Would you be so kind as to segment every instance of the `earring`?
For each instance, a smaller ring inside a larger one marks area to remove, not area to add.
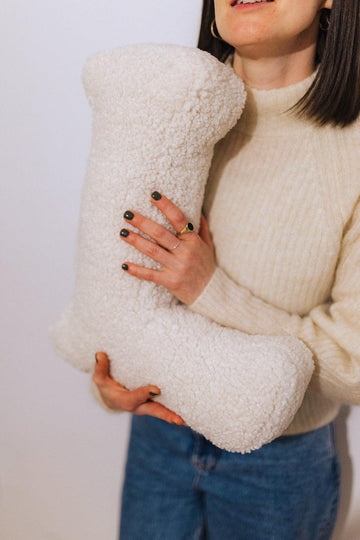
[[[224,41],[220,35],[217,31],[217,28],[215,31],[215,18],[214,18],[211,24],[210,28],[212,36],[216,39],[222,41]]]
[[[329,28],[330,24],[330,18],[328,14],[324,13],[322,13],[320,17],[319,26],[322,31],[327,32]]]

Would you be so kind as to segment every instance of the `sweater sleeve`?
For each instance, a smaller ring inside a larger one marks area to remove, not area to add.
[[[309,388],[331,399],[350,404],[360,405],[360,201],[345,231],[330,300],[324,304],[316,306],[305,316],[289,313],[259,299],[248,290],[235,282],[218,266],[210,281],[202,293],[189,308],[196,312],[208,317],[219,324],[232,327],[249,334],[284,335],[292,335],[299,338],[310,348],[314,355],[315,369]]]

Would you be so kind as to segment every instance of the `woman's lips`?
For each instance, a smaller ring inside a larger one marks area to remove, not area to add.
[[[241,7],[254,6],[272,2],[275,0],[259,0],[255,2],[250,2],[237,4],[237,0],[233,0],[231,4],[232,7]]]

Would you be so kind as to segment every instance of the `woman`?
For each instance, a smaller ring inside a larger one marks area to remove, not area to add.
[[[339,496],[339,465],[333,441],[333,423],[341,403],[360,404],[360,168],[359,164],[360,130],[358,118],[360,107],[360,0],[240,0],[205,0],[199,46],[231,65],[247,86],[248,96],[244,114],[235,127],[217,146],[209,178],[200,233],[181,234],[179,246],[169,254],[160,246],[154,258],[164,264],[161,272],[144,269],[127,261],[122,268],[134,277],[159,282],[193,310],[222,324],[253,334],[291,334],[304,341],[314,354],[315,372],[302,405],[283,436],[252,453],[244,455],[222,451],[184,425],[180,417],[149,398],[161,390],[152,386],[129,392],[109,377],[106,353],[98,353],[94,379],[105,405],[115,410],[124,409],[134,412],[123,496],[121,540],[144,538],[172,539],[209,538],[299,540],[329,539],[334,526]],[[166,194],[152,193],[152,202],[166,215],[177,231],[181,231],[188,220],[167,198]],[[123,217],[157,241],[156,225],[133,211]],[[149,243],[133,231],[122,239],[145,253]]]

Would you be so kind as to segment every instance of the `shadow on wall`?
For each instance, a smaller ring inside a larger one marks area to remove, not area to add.
[[[335,441],[337,450],[341,465],[341,484],[340,501],[337,522],[332,540],[344,540],[343,532],[350,508],[352,490],[353,486],[353,467],[351,457],[349,453],[348,435],[347,428],[347,422],[350,412],[350,406],[343,406],[335,422]],[[347,540],[354,540],[359,537],[360,524],[360,520],[355,523],[351,523],[346,532]]]

